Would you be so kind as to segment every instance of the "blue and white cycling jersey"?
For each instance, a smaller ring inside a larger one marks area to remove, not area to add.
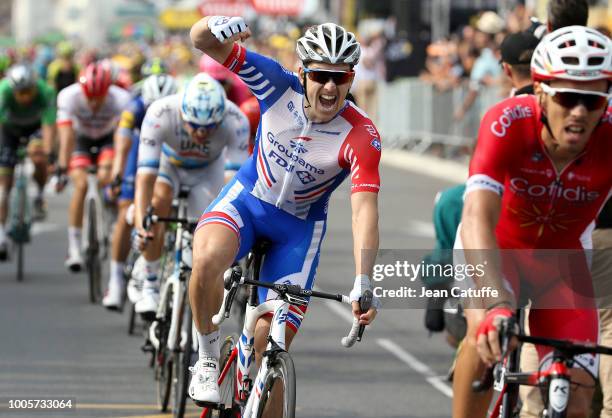
[[[348,101],[335,118],[326,123],[310,123],[303,112],[303,89],[296,75],[286,70],[276,61],[245,49],[237,44],[225,65],[244,81],[260,102],[261,116],[253,157],[243,165],[237,177],[254,196],[302,219],[311,218],[324,219],[330,193],[351,173],[352,192],[365,191],[378,192],[380,183],[378,170],[381,148],[380,137],[371,120],[358,108]]]

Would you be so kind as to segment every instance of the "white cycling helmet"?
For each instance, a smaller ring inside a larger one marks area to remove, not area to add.
[[[558,29],[546,35],[537,46],[532,57],[531,64],[532,77],[534,81],[546,81],[554,79],[559,79],[579,81],[612,80],[612,42],[608,37],[593,29],[582,26],[570,26]]]
[[[181,105],[181,113],[183,120],[202,126],[220,123],[224,117],[226,106],[226,95],[222,85],[209,75],[204,73],[199,73],[189,82],[183,94]]]
[[[333,64],[339,64],[344,63],[353,66],[359,62],[360,54],[360,45],[353,33],[347,31],[342,27],[333,23],[326,23],[309,28],[303,36],[297,40],[296,50],[299,57],[303,63],[318,62]]]
[[[177,84],[174,78],[166,74],[160,74],[158,75],[151,75],[145,79],[142,85],[142,100],[147,107],[156,100],[163,97],[173,94],[177,92]]]

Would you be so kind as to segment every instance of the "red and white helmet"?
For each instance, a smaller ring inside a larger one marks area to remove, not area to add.
[[[612,40],[596,30],[582,26],[570,26],[555,30],[544,37],[534,51],[531,62],[531,73],[534,81],[546,81],[554,79],[559,79],[579,81],[612,80]]]
[[[84,93],[89,98],[100,98],[106,95],[112,83],[112,72],[110,66],[107,62],[101,61],[103,62],[96,62],[89,64],[81,74],[79,78],[79,83],[80,83]]]

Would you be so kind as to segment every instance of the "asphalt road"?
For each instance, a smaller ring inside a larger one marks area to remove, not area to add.
[[[85,274],[69,274],[63,266],[67,245],[66,229],[68,194],[49,197],[50,218],[35,228],[33,241],[27,249],[26,279],[21,284],[15,281],[13,264],[0,264],[0,416],[135,417],[166,417],[157,410],[155,386],[151,369],[147,368],[148,359],[140,350],[143,338],[127,335],[127,316],[109,312],[88,302]],[[423,327],[423,311],[414,309],[383,310],[361,343],[350,349],[341,347],[340,339],[349,330],[349,307],[313,300],[292,349],[297,375],[297,417],[363,417],[391,418],[408,417],[449,418],[451,409],[450,389],[444,378],[452,359],[452,351],[438,334],[429,338]],[[435,193],[450,183],[384,166],[381,171],[383,186],[380,196],[380,248],[428,249],[434,244],[431,211]],[[323,290],[348,293],[353,282],[352,242],[348,185],[344,184],[332,197],[327,234],[318,271],[317,286]],[[32,410],[18,414],[5,408],[7,400],[38,397],[71,398],[78,408],[71,413],[50,414],[42,410]],[[197,409],[191,405],[187,416],[199,416]],[[230,333],[234,327],[230,325],[224,329]]]

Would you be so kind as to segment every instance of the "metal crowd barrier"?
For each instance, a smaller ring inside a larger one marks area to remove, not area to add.
[[[448,145],[452,148],[472,145],[476,139],[480,120],[485,111],[492,105],[501,100],[498,87],[482,88],[475,103],[461,121],[454,121],[455,110],[462,104],[467,92],[467,85],[443,92],[438,91],[432,85],[415,78],[407,78],[388,83],[380,83],[377,90],[378,104],[377,127],[381,134],[385,148],[401,148],[423,153],[434,144]]]

